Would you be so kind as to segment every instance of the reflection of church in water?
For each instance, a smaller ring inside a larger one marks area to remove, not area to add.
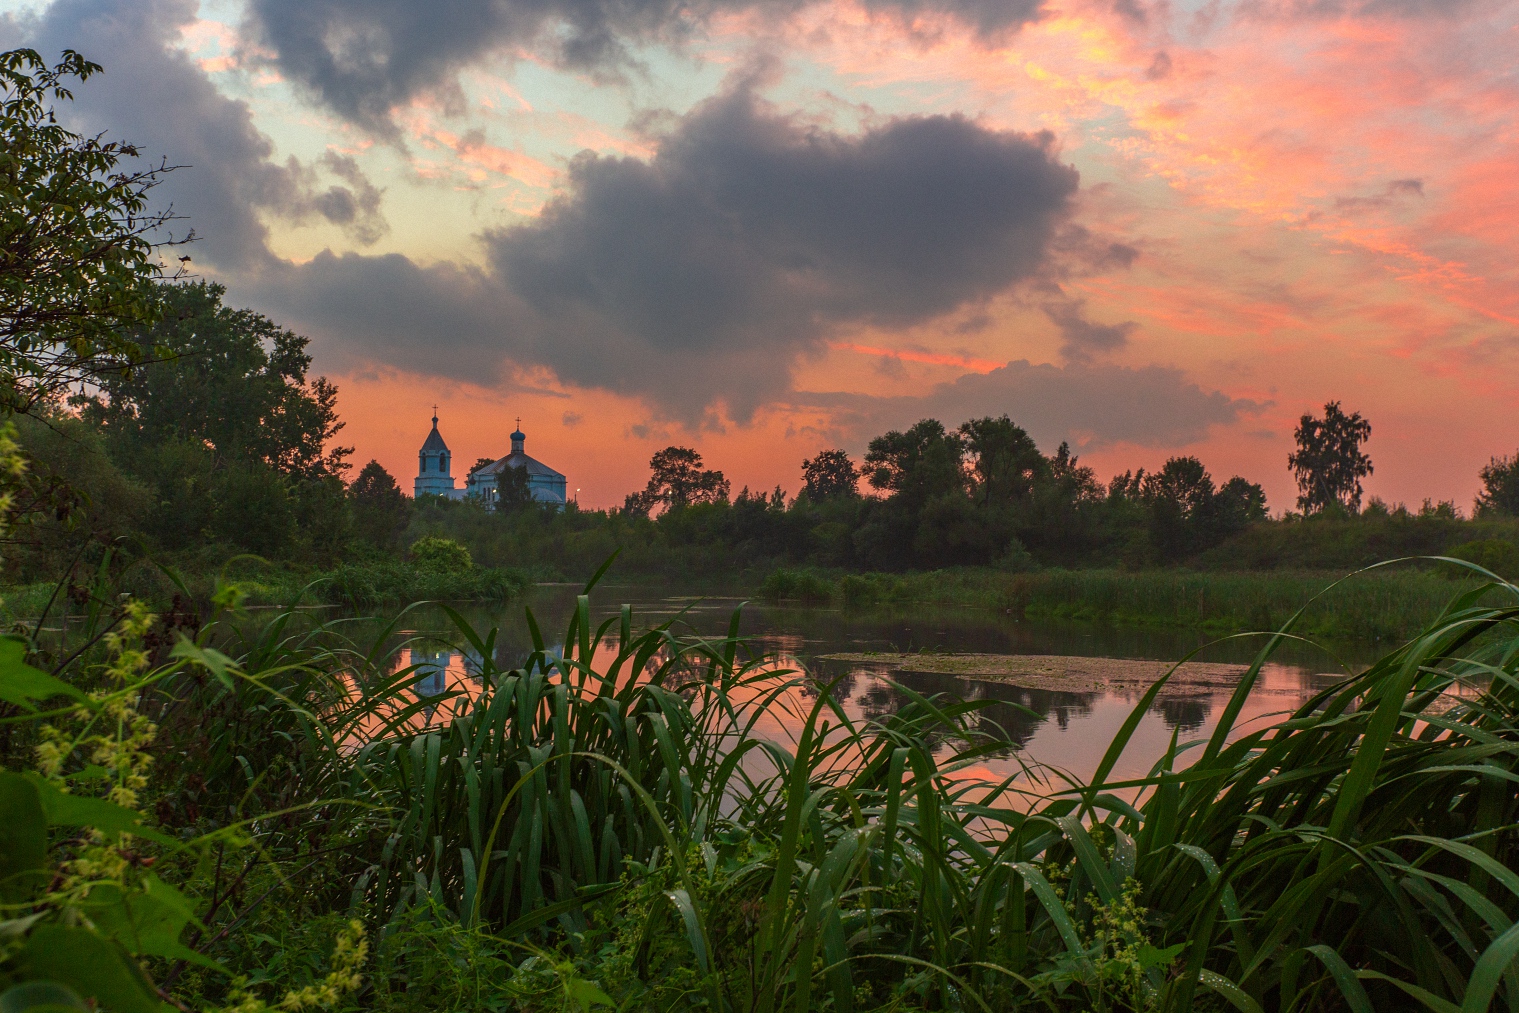
[[[438,428],[438,419],[435,406],[431,430],[419,451],[419,472],[414,481],[414,496],[435,495],[451,499],[474,498],[491,510],[500,499],[500,477],[510,470],[519,470],[526,475],[528,492],[535,502],[563,505],[566,501],[567,481],[563,474],[527,455],[524,450],[526,435],[522,432],[519,417],[516,430],[510,434],[511,452],[502,458],[488,462],[470,471],[462,489],[456,487],[451,471],[451,453]]]
[[[415,646],[409,648],[408,664],[414,672],[410,687],[419,698],[439,697],[451,690],[463,697],[473,697],[483,689],[486,666],[481,655],[470,647],[462,650],[440,649]],[[525,664],[533,652],[522,651],[498,651],[494,661],[494,670],[498,673],[508,672]],[[550,649],[545,653],[550,663],[562,657],[562,649]],[[435,708],[427,707],[423,714],[431,721]]]

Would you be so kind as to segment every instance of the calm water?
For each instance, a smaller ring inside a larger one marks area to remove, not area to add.
[[[1074,693],[1024,689],[1004,683],[893,671],[887,666],[820,660],[831,653],[935,651],[1111,657],[1172,661],[1216,638],[1189,632],[1033,622],[986,610],[841,611],[767,605],[724,596],[691,597],[649,585],[601,585],[591,601],[595,621],[616,615],[624,601],[633,606],[635,627],[644,628],[672,620],[686,633],[724,636],[734,610],[744,604],[740,629],[754,655],[773,655],[782,667],[804,667],[822,679],[840,678],[834,693],[853,720],[879,717],[897,709],[904,697],[893,681],[923,694],[946,693],[992,702],[979,718],[984,730],[1006,741],[1008,745],[963,775],[998,780],[1014,775],[1028,783],[1028,767],[1054,768],[1085,779],[1139,699],[1140,692]],[[1227,691],[1194,691],[1162,696],[1144,716],[1114,774],[1119,777],[1142,776],[1165,750],[1174,729],[1183,741],[1207,739],[1228,697]],[[1297,647],[1279,653],[1251,694],[1239,723],[1245,728],[1290,710],[1336,677],[1337,659],[1326,652]],[[404,633],[423,638],[401,654],[400,663],[423,665],[419,691],[436,694],[449,686],[470,691],[477,687],[468,658],[445,642],[460,643],[442,609],[418,608],[407,614]],[[497,663],[506,668],[521,662],[532,648],[522,601],[496,609],[468,608],[464,614],[480,633],[499,626]],[[527,601],[551,646],[561,637],[572,613],[577,588],[550,586],[537,588]],[[790,740],[811,701],[799,692],[760,727],[761,735]],[[1249,663],[1262,640],[1236,638],[1206,647],[1197,660]],[[1376,656],[1373,645],[1337,645],[1339,661],[1358,668]]]

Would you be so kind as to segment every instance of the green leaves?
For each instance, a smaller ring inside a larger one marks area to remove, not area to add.
[[[130,955],[150,956],[189,961],[220,971],[220,966],[179,942],[184,928],[195,920],[189,901],[175,888],[149,873],[142,881],[140,889],[130,890],[111,882],[96,884],[78,905],[96,931],[47,923],[36,925],[13,923],[26,940],[18,960],[22,978],[43,979],[22,992],[13,989],[0,996],[0,1012],[82,1008],[68,997],[98,999],[113,1013],[160,1009],[155,994]],[[47,826],[86,826],[112,833],[124,831],[173,843],[172,839],[140,825],[138,813],[102,800],[68,795],[36,775],[0,772],[0,896],[9,901],[29,901],[50,876]]]
[[[25,979],[66,987],[84,999],[95,1001],[111,1013],[163,1013],[172,1009],[158,999],[156,990],[136,963],[119,945],[84,928],[46,924],[33,928],[16,960],[17,969]],[[17,1001],[44,993],[40,990],[21,994]],[[54,998],[61,997],[63,992],[52,992]]]
[[[143,815],[137,811],[120,806],[103,799],[65,793],[37,774],[29,773],[23,776],[36,790],[49,826],[90,827],[109,833],[128,833],[170,846],[177,846],[179,842],[160,831],[142,824]]]
[[[172,211],[149,211],[146,196],[166,168],[125,172],[119,161],[138,154],[130,145],[77,135],[61,126],[52,103],[72,98],[65,83],[72,77],[82,82],[101,69],[70,50],[51,68],[33,49],[0,52],[0,82],[5,92],[0,107],[0,342],[0,412],[22,411],[85,376],[94,377],[141,359],[144,349],[127,335],[126,328],[152,320],[158,314],[160,266],[154,255],[154,234],[173,219]]]
[[[0,636],[0,699],[29,711],[36,711],[35,702],[63,696],[75,700],[84,700],[83,694],[74,687],[25,663],[26,645],[21,639],[13,636]]]
[[[183,945],[179,939],[185,927],[196,920],[187,899],[174,888],[150,874],[146,876],[141,891],[126,891],[111,883],[93,888],[82,907],[101,934],[114,940],[130,954],[188,961],[220,971],[220,965]]]
[[[45,813],[36,787],[24,777],[8,772],[0,773],[0,897],[10,900],[22,898],[32,893],[46,867],[47,837]]]
[[[0,1013],[82,1013],[88,1013],[88,1007],[83,999],[73,989],[53,981],[34,981],[15,985],[0,994]]]

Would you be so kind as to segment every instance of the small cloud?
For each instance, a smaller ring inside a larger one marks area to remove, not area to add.
[[[991,316],[985,313],[978,313],[955,325],[951,330],[958,335],[966,335],[979,333],[989,327],[993,322]]]
[[[583,416],[578,413],[567,411],[562,414],[562,424],[568,428],[572,428],[580,424],[583,420]]]
[[[1169,76],[1172,70],[1172,61],[1167,52],[1163,50],[1156,52],[1152,61],[1145,73],[1146,78],[1152,81],[1162,80]]]
[[[882,375],[890,379],[896,380],[905,379],[907,374],[900,355],[887,355],[879,357],[875,360],[875,370]]]
[[[1386,207],[1403,198],[1410,197],[1425,197],[1422,179],[1411,178],[1390,181],[1384,185],[1380,192],[1370,196],[1355,196],[1336,198],[1335,207],[1342,212],[1350,213]]]
[[[1085,300],[1073,299],[1060,302],[1049,302],[1043,308],[1045,313],[1059,329],[1064,340],[1061,350],[1062,355],[1070,362],[1086,362],[1095,355],[1113,351],[1124,346],[1129,336],[1139,326],[1131,320],[1113,324],[1102,324],[1091,321],[1085,315]]]

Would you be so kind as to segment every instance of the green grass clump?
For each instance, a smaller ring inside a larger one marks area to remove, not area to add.
[[[760,596],[771,601],[798,601],[809,604],[828,604],[836,594],[833,580],[811,570],[780,568],[767,575],[760,586]]]
[[[314,577],[308,584],[314,597],[326,603],[370,606],[418,601],[502,601],[517,595],[531,585],[531,579],[521,571],[495,568],[440,569],[433,566],[392,561],[382,563],[344,564]]]

